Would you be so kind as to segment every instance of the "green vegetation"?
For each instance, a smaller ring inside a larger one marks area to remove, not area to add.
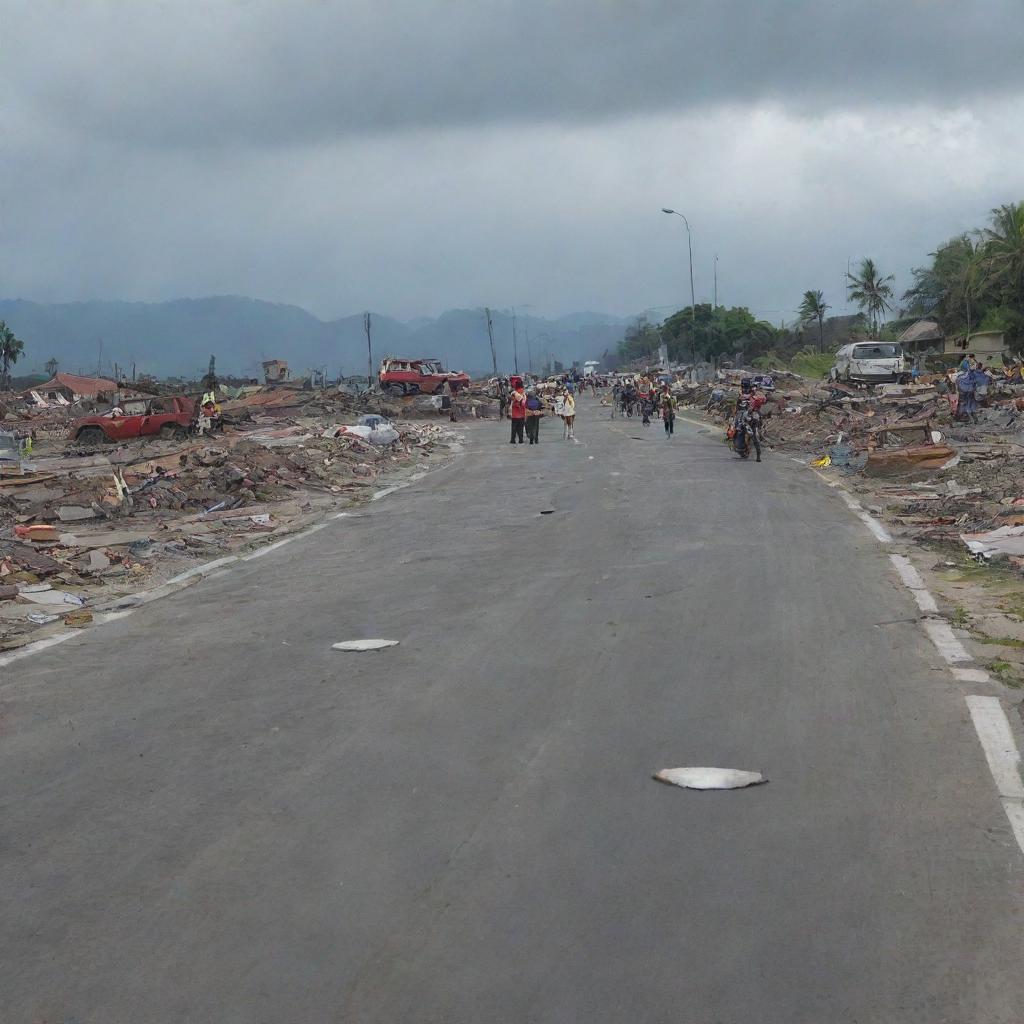
[[[960,335],[970,332],[993,330],[1004,332],[1012,348],[1019,349],[1024,345],[1024,203],[1009,203],[992,210],[989,227],[956,236],[937,248],[929,266],[913,269],[914,284],[904,295],[908,313],[918,316],[934,316],[947,335]]]
[[[24,349],[24,343],[16,338],[14,334],[4,321],[0,320],[0,390],[9,390],[11,378],[10,366],[17,362]]]
[[[988,664],[987,669],[1003,683],[1008,686],[1015,688],[1020,688],[1024,683],[1020,676],[1016,673],[1012,664],[1004,660],[996,659]]]
[[[886,312],[892,309],[891,299],[893,294],[891,284],[895,275],[882,276],[871,258],[864,258],[861,263],[856,274],[847,274],[849,298],[867,314],[870,335],[876,338],[880,337],[880,330]]]
[[[789,370],[809,379],[826,378],[834,362],[835,356],[834,352],[819,352],[809,346],[788,355],[780,350],[771,350],[763,355],[755,358],[751,363],[755,368],[766,371],[775,370]]]
[[[648,358],[654,355],[662,341],[667,345],[670,360],[677,362],[691,362],[697,357],[718,363],[742,350],[748,359],[769,349],[780,332],[764,321],[760,321],[745,307],[714,307],[707,302],[693,307],[686,307],[673,314],[658,328],[642,317],[629,329],[618,349],[619,357],[626,362]]]
[[[806,290],[804,294],[798,313],[802,322],[807,323],[817,320],[818,326],[818,332],[819,338],[818,351],[822,352],[824,347],[823,338],[823,330],[825,314],[830,307],[824,302],[823,292],[819,290]]]
[[[1024,640],[1008,637],[992,637],[979,634],[975,634],[971,637],[977,642],[983,644],[1000,646],[1017,649],[1024,649]]]
[[[825,377],[835,361],[831,352],[825,352],[827,334],[830,349],[867,337],[894,341],[909,324],[924,316],[935,317],[947,337],[987,330],[1004,332],[1011,349],[1024,350],[1024,203],[1009,203],[992,210],[988,227],[951,238],[931,254],[932,264],[912,270],[914,280],[894,321],[884,322],[893,308],[893,274],[884,275],[871,258],[862,259],[854,272],[847,274],[848,297],[861,311],[857,319],[826,317],[829,307],[820,288],[804,291],[795,324],[775,326],[759,319],[746,307],[716,307],[706,302],[679,310],[658,326],[641,317],[628,330],[617,351],[623,363],[652,360],[662,342],[666,343],[671,361],[687,363],[697,359],[720,363],[736,358],[759,369],[789,369],[811,379]],[[809,345],[808,327],[816,336],[817,345]]]
[[[961,605],[957,605],[949,617],[950,623],[955,627],[962,628],[966,626],[969,618],[966,609]]]

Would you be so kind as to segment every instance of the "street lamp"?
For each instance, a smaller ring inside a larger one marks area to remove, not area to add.
[[[688,221],[685,215],[673,209],[667,208],[662,208],[662,213],[680,216],[684,221],[688,236],[689,265],[691,292],[692,336],[691,352],[694,365],[696,364],[696,327],[695,300],[693,274],[692,241],[690,227]]]

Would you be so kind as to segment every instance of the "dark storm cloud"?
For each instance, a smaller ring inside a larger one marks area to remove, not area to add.
[[[1024,20],[1020,0],[938,2],[787,0],[357,0],[334,3],[271,2],[126,2],[16,5],[5,19],[5,82],[17,104],[66,130],[173,147],[296,144],[419,127],[456,127],[504,120],[586,122],[729,103],[777,102],[809,112],[900,103],[964,103],[981,94],[1016,92],[1024,81],[1020,49]]]

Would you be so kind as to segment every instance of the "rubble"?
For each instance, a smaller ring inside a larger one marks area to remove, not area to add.
[[[233,391],[223,403],[223,432],[182,438],[145,438],[84,448],[66,437],[70,422],[97,409],[95,401],[43,402],[15,395],[3,395],[5,446],[0,472],[0,652],[92,620],[92,611],[141,590],[158,588],[192,566],[250,549],[302,528],[332,510],[359,505],[370,497],[382,477],[415,472],[447,455],[452,436],[438,409],[412,398],[392,399],[377,394],[276,384]],[[498,407],[486,396],[466,395],[459,400],[459,413]]]
[[[949,393],[945,375],[921,377],[916,384],[853,385],[805,379],[789,374],[775,376],[776,388],[762,411],[769,450],[788,453],[824,472],[842,476],[845,485],[878,507],[882,520],[905,536],[928,543],[949,545],[985,557],[971,546],[984,545],[986,536],[1005,527],[1024,526],[1024,386],[1020,381],[996,377],[974,424],[955,420],[955,395]],[[674,390],[682,405],[699,408],[710,421],[724,424],[740,391],[740,380],[754,371],[719,371],[718,380],[700,384],[677,382]]]

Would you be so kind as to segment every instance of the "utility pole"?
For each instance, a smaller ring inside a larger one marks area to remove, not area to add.
[[[528,323],[525,327],[525,339],[528,357],[528,371],[533,374],[532,352],[530,342]]]
[[[518,355],[517,343],[516,314],[515,307],[513,305],[512,310],[512,332],[514,363],[514,372],[519,376]]]
[[[684,214],[669,208],[662,208],[663,213],[680,216],[684,221],[687,231],[689,263],[689,273],[691,289],[691,321],[692,325],[691,348],[692,361],[695,367],[696,361],[696,336],[697,330],[695,304],[695,297],[693,271],[692,246],[691,230],[687,219]]]
[[[492,319],[489,308],[485,307],[485,315],[488,335],[492,359],[493,372],[495,377],[498,377],[498,372],[496,354],[493,335],[493,326]]]
[[[717,300],[717,269],[719,258],[717,254],[714,257],[714,291],[713,308],[716,309],[718,305]]]
[[[368,388],[372,388],[373,384],[373,362],[371,336],[371,315],[369,311],[364,314],[364,330],[366,335],[368,352],[368,373],[367,378]]]

